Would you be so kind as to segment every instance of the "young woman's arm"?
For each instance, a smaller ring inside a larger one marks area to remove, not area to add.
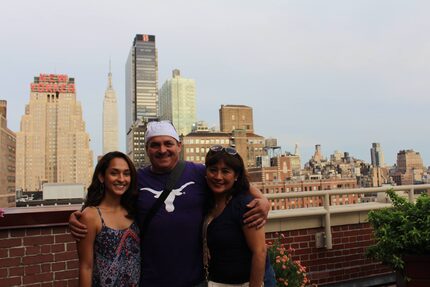
[[[255,198],[247,206],[250,210],[244,214],[244,223],[249,227],[256,227],[257,229],[262,227],[265,225],[270,208],[270,203],[266,197],[262,194],[260,190],[253,186],[250,186],[250,194]]]
[[[264,228],[257,229],[253,228],[248,228],[245,226],[242,228],[248,245],[252,253],[251,274],[249,282],[251,287],[261,287],[263,283],[265,270],[266,253],[266,249],[265,234]]]
[[[94,243],[97,232],[100,231],[101,227],[100,218],[98,214],[96,209],[90,207],[83,210],[81,218],[80,216],[80,221],[87,226],[87,232],[86,237],[80,240],[77,244],[78,253],[79,259],[79,287],[91,287],[92,281],[93,263],[94,247]]]

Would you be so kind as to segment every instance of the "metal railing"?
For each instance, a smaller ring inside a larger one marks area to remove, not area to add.
[[[325,221],[325,249],[332,249],[331,215],[331,211],[330,207],[332,206],[331,197],[333,195],[362,194],[381,193],[391,189],[395,191],[408,191],[408,200],[412,203],[415,199],[415,190],[430,190],[430,184],[422,184],[420,185],[385,186],[384,187],[366,188],[344,189],[323,190],[313,191],[292,192],[276,193],[275,194],[269,193],[264,195],[270,200],[277,199],[319,197],[323,199],[323,209],[308,214],[311,215],[319,215],[324,216]],[[356,206],[363,203],[358,203],[354,204],[348,204]],[[269,219],[271,218],[271,214],[269,214]]]

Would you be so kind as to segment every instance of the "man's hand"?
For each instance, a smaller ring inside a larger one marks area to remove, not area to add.
[[[79,220],[82,214],[81,211],[75,211],[70,215],[69,220],[69,227],[71,234],[77,242],[86,237],[87,231],[87,226],[81,223]]]
[[[246,206],[252,210],[250,210],[244,214],[244,222],[249,228],[256,227],[256,229],[258,229],[264,226],[267,220],[267,217],[270,210],[270,203],[267,199],[263,197],[264,198],[256,198],[250,202],[250,203]]]

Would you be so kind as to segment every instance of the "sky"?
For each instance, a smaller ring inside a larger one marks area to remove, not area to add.
[[[283,152],[293,152],[295,144],[299,145],[303,165],[313,155],[316,144],[320,144],[324,156],[328,157],[336,150],[349,152],[351,156],[370,162],[370,150],[372,142],[380,142],[387,164],[395,164],[397,151],[411,149],[420,152],[425,165],[430,165],[430,32],[430,1],[368,0],[328,0],[324,1],[298,0],[187,0],[177,1],[154,0],[54,1],[46,0],[32,1],[16,0],[3,3],[0,10],[0,34],[2,38],[0,49],[0,98],[8,101],[8,128],[18,132],[22,115],[29,101],[30,83],[41,73],[67,74],[75,79],[78,101],[82,103],[84,120],[91,139],[91,148],[96,156],[102,153],[102,109],[110,60],[114,85],[119,103],[120,150],[125,151],[125,63],[135,34],[151,34],[156,36],[159,68],[159,87],[170,78],[173,69],[180,69],[182,77],[195,79],[197,94],[197,118],[207,122],[209,126],[219,126],[218,112],[221,104],[243,104],[253,108],[255,133],[268,138],[277,138]]]

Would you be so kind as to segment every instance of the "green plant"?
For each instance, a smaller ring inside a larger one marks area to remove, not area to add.
[[[277,287],[285,286],[296,287],[302,287],[310,283],[307,277],[306,272],[306,268],[302,266],[299,260],[293,260],[292,255],[294,253],[294,249],[290,247],[286,248],[285,244],[281,241],[285,241],[285,237],[283,234],[279,234],[273,243],[269,243],[268,248],[268,252],[270,257],[271,263],[275,272],[276,280]]]
[[[376,244],[368,248],[367,255],[371,258],[379,260],[388,265],[397,271],[403,272],[404,268],[404,256],[418,254],[430,254],[430,197],[426,194],[421,194],[417,199],[416,203],[411,203],[396,194],[393,190],[386,191],[393,204],[393,207],[370,211],[368,216],[370,224],[373,225]]]

